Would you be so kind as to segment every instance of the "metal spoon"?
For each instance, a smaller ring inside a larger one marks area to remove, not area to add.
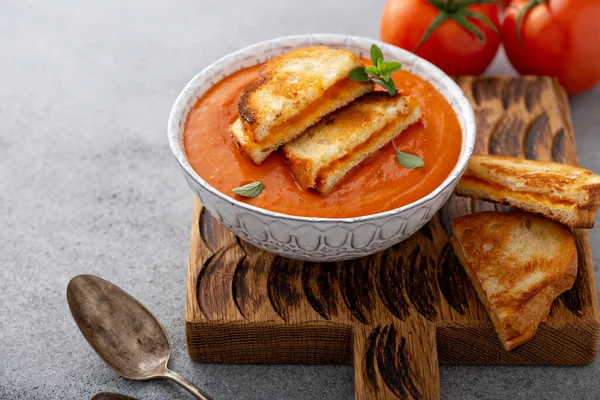
[[[67,300],[74,319],[85,338],[104,361],[122,376],[136,380],[147,380],[161,377],[173,380],[197,398],[203,400],[211,400],[209,397],[184,378],[168,369],[167,365],[171,352],[171,344],[166,332],[158,320],[138,301],[114,284],[93,275],[80,275],[73,278],[67,286]]]

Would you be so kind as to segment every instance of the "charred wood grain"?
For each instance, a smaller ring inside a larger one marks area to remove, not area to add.
[[[398,319],[403,320],[409,315],[410,305],[407,301],[403,285],[404,283],[402,271],[407,267],[401,254],[396,251],[388,251],[383,257],[379,267],[377,278],[375,282],[376,289],[382,302],[389,311]]]
[[[291,308],[297,306],[303,297],[302,291],[295,283],[296,279],[302,272],[302,266],[300,262],[282,257],[276,257],[267,280],[267,290],[270,301],[277,314],[285,321],[289,319]]]
[[[488,148],[488,153],[494,155],[502,155],[514,157],[522,157],[522,141],[521,136],[525,128],[525,121],[520,117],[513,115],[508,115],[498,120],[498,121],[490,134]]]
[[[566,163],[565,154],[565,132],[564,128],[560,128],[554,136],[552,143],[552,147],[551,152],[553,161],[561,163]]]
[[[501,94],[502,103],[505,110],[508,110],[511,105],[519,105],[524,97],[527,85],[526,81],[518,78],[506,79],[503,83]]]
[[[418,312],[428,320],[434,320],[437,315],[437,309],[439,302],[437,283],[435,274],[427,248],[424,249],[417,243],[408,256],[405,265],[403,269],[404,273],[404,286],[410,301]]]
[[[453,250],[450,241],[444,247],[437,261],[437,274],[438,285],[442,294],[450,306],[463,316],[468,306],[468,298],[474,294],[471,283],[464,269],[460,263]]]
[[[397,336],[393,325],[387,325],[382,330],[377,342],[377,364],[380,376],[387,387],[393,393],[400,399],[404,399],[408,398],[408,393],[405,388],[400,377],[397,373],[398,368],[397,365],[397,357],[396,344]]]
[[[533,160],[540,159],[538,152],[540,148],[538,144],[544,141],[544,136],[552,137],[552,132],[550,131],[549,118],[546,113],[541,113],[527,126],[523,146],[526,158]]]
[[[364,360],[365,370],[367,377],[367,383],[373,392],[377,392],[379,388],[377,381],[377,373],[375,367],[375,361],[377,346],[378,341],[381,330],[380,326],[376,326],[371,332],[367,340],[367,345],[365,346],[364,357],[363,355]]]
[[[347,261],[339,270],[339,279],[340,289],[344,303],[356,319],[364,324],[369,323],[374,301],[373,296],[373,292],[371,289],[371,269],[377,263],[378,255],[366,257],[362,259]]]
[[[324,319],[329,320],[336,311],[336,300],[334,291],[338,272],[338,264],[334,263],[314,263],[306,262],[303,267],[302,278],[302,284],[305,295],[309,303]]]

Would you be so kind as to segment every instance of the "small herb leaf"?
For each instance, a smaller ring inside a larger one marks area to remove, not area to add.
[[[382,79],[374,79],[374,82],[378,84],[387,90],[391,97],[392,96],[396,94],[396,89],[394,81],[390,78],[387,82]]]
[[[232,189],[232,192],[239,195],[243,197],[252,198],[256,197],[261,194],[264,186],[262,182],[257,181]]]
[[[410,169],[420,168],[424,166],[424,161],[418,156],[413,154],[402,152],[396,150],[396,154],[398,163],[404,167]]]
[[[379,76],[379,70],[374,66],[370,66],[365,69],[366,73],[372,76]]]
[[[377,66],[378,64],[378,59],[384,60],[384,56],[382,51],[377,45],[373,44],[372,43],[370,50],[370,57],[373,64],[373,65]]]
[[[348,74],[348,78],[354,81],[363,81],[365,82],[370,80],[369,76],[368,75],[363,67],[359,67],[354,69]]]
[[[386,66],[385,71],[387,74],[391,74],[401,69],[401,63],[394,61],[389,61],[391,62],[386,62]]]
[[[395,61],[385,62],[383,53],[377,45],[373,44],[370,49],[370,55],[373,65],[363,68],[356,68],[349,72],[348,78],[355,81],[362,81],[366,82],[371,81],[386,89],[391,96],[395,95],[397,91],[393,79],[389,76],[401,68],[401,64]],[[493,0],[485,0],[489,2]]]

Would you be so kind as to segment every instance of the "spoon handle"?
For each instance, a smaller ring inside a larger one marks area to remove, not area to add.
[[[161,375],[165,377],[174,381],[181,386],[198,399],[203,400],[213,400],[209,396],[204,393],[186,379],[178,374],[168,369],[166,369]]]

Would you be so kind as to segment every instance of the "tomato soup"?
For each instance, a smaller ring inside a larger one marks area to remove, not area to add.
[[[422,120],[401,133],[394,141],[398,150],[419,155],[424,161],[425,166],[417,169],[405,169],[398,162],[391,142],[349,173],[346,177],[331,193],[324,195],[312,190],[303,190],[295,181],[281,151],[274,152],[260,165],[256,165],[239,150],[228,129],[238,116],[237,103],[243,88],[257,78],[260,65],[238,71],[219,82],[200,98],[188,115],[184,133],[184,146],[190,164],[199,175],[217,190],[240,201],[275,212],[299,216],[334,218],[363,216],[390,210],[413,202],[427,195],[440,185],[450,173],[458,161],[462,138],[460,125],[453,109],[443,96],[427,81],[409,72],[401,70],[392,76],[401,94],[417,96],[421,100],[423,111]],[[257,198],[245,198],[232,193],[232,189],[257,180],[264,184],[264,190]]]

